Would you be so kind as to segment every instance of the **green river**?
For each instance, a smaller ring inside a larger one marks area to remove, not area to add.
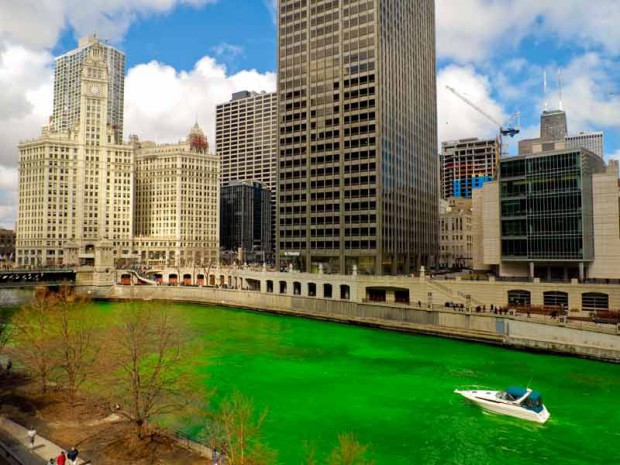
[[[278,464],[302,464],[304,440],[316,443],[320,464],[335,444],[339,433],[352,431],[362,443],[368,444],[377,465],[442,464],[620,464],[620,366],[579,359],[514,351],[479,344],[223,308],[170,304],[171,311],[189,325],[194,342],[198,344],[210,387],[217,389],[217,396],[224,396],[236,389],[252,398],[256,408],[270,410],[263,428],[264,440],[278,452]],[[484,413],[454,393],[453,389],[467,387],[502,388],[528,384],[541,392],[552,419],[544,425]],[[112,310],[118,304],[98,303],[101,309]]]

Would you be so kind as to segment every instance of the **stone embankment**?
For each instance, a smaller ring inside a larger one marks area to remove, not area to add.
[[[460,311],[437,305],[412,305],[393,303],[377,303],[265,293],[255,291],[201,287],[179,286],[115,286],[80,288],[95,298],[117,300],[161,300],[226,306],[354,324],[489,343],[507,347],[556,353],[620,363],[620,327],[615,325],[604,325],[569,323],[562,319],[552,319],[535,315],[531,317],[509,314],[478,313],[466,310]]]

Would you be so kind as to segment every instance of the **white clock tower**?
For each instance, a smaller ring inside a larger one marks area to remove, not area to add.
[[[132,144],[123,145],[121,140],[117,140],[121,133],[109,122],[108,110],[109,74],[104,45],[99,42],[91,44],[81,64],[78,112],[72,118],[73,126],[59,132],[52,127],[46,127],[39,139],[22,142],[20,146],[20,207],[18,215],[18,231],[17,262],[24,265],[53,264],[80,265],[95,265],[96,252],[103,243],[117,261],[131,258],[133,234],[133,185],[134,153]]]

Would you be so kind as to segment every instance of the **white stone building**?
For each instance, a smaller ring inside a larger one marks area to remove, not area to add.
[[[189,266],[196,265],[206,266],[218,262],[219,253],[219,158],[211,153],[203,132],[197,124],[192,129],[187,139],[176,144],[166,144],[158,145],[153,142],[138,142],[135,137],[135,224],[134,261],[147,265]]]
[[[457,268],[461,269],[465,268],[470,269],[472,265],[473,237],[472,232],[472,204],[471,199],[461,199],[451,198],[446,201],[440,200],[440,252],[438,264],[440,268]]]
[[[44,127],[40,138],[19,143],[19,200],[16,245],[16,264],[31,266],[88,263],[94,262],[94,247],[97,242],[105,240],[112,242],[116,259],[131,257],[133,229],[132,199],[133,195],[133,148],[119,142],[116,128],[108,122],[109,77],[105,46],[98,42],[90,44],[81,65],[79,93],[79,112],[74,124],[63,130],[56,130],[54,124]],[[77,256],[67,260],[64,249],[68,245],[77,252]]]
[[[107,90],[107,122],[113,129],[116,139],[120,142],[123,137],[124,91],[125,54],[113,47],[101,42],[94,35],[79,39],[78,47],[60,56],[55,59],[54,99],[51,126],[57,132],[73,130],[78,123],[80,115],[82,66],[92,47],[96,46],[103,51],[103,57],[107,66],[108,73]]]

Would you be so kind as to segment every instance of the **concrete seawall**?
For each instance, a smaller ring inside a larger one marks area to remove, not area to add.
[[[583,357],[620,363],[620,336],[615,326],[580,328],[570,327],[556,321],[530,319],[522,317],[462,312],[445,309],[426,309],[396,304],[376,304],[289,295],[267,294],[258,292],[201,287],[167,286],[108,286],[87,288],[92,297],[116,300],[159,300],[228,306],[340,322],[482,342],[521,349],[534,350]]]

